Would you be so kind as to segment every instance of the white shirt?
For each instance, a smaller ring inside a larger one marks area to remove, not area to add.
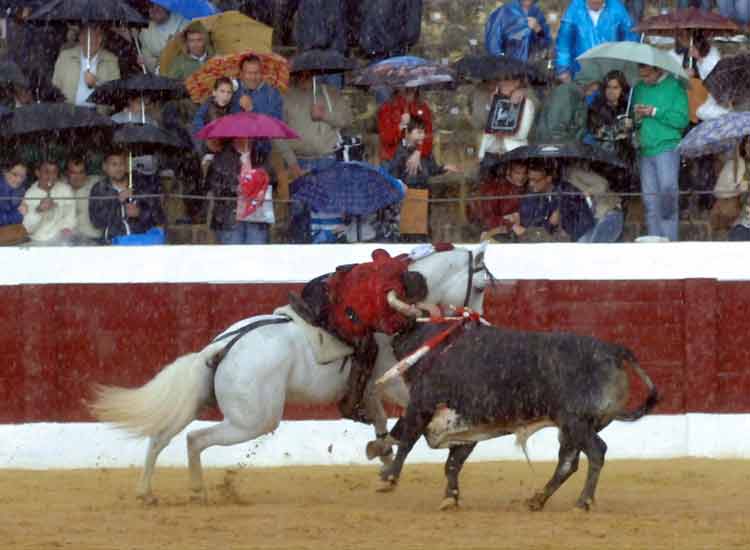
[[[595,27],[598,23],[598,21],[604,8],[603,6],[600,10],[596,11],[587,8],[588,13]]]
[[[76,227],[76,207],[73,189],[65,182],[60,180],[55,183],[49,192],[43,190],[36,181],[27,191],[23,201],[27,205],[28,211],[23,220],[24,225],[32,241],[39,242],[53,242],[61,239],[63,230],[68,230],[72,233]],[[55,201],[55,207],[44,212],[40,212],[36,210],[42,200],[49,197]]]
[[[95,106],[87,101],[93,90],[93,88],[89,88],[85,81],[84,75],[87,70],[93,74],[96,74],[98,62],[98,53],[92,58],[88,60],[82,48],[81,53],[81,65],[78,86],[76,93],[75,104],[81,106]]]

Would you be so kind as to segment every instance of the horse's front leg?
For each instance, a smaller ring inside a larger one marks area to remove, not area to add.
[[[366,454],[369,461],[379,457],[384,467],[388,467],[392,463],[393,457],[392,441],[391,441],[387,427],[388,416],[383,405],[383,394],[376,386],[373,379],[368,384],[364,397],[364,404],[366,412],[369,418],[373,420],[374,430],[375,428],[376,439],[369,442],[366,447]]]

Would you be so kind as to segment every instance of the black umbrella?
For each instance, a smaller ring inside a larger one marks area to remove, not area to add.
[[[41,23],[58,21],[63,22],[103,23],[114,23],[132,26],[147,26],[150,22],[128,3],[123,0],[53,0],[38,9],[29,17],[28,21]]]
[[[356,69],[358,64],[355,61],[346,57],[339,52],[334,50],[309,50],[294,56],[291,60],[291,66],[290,73],[307,72],[322,74],[331,74],[340,73]]]
[[[35,8],[44,3],[44,0],[0,0],[0,11],[4,11],[14,9],[19,9],[27,7]]]
[[[41,133],[58,134],[68,131],[86,131],[94,129],[110,127],[114,125],[110,118],[99,114],[95,110],[66,103],[34,103],[16,109],[3,123],[0,128],[0,138],[15,138],[36,136]]]
[[[0,61],[0,86],[5,85],[11,85],[16,84],[25,87],[29,86],[28,80],[16,63],[6,58],[1,60]]]
[[[711,95],[720,103],[727,105],[738,105],[750,101],[750,54],[743,54],[723,58],[717,63],[704,81],[704,85]]]
[[[504,78],[525,78],[535,84],[545,84],[547,79],[541,72],[531,65],[511,57],[484,55],[471,55],[463,57],[453,66],[461,79],[479,81],[492,81]]]
[[[97,104],[119,106],[126,104],[130,99],[143,96],[153,101],[165,101],[188,97],[188,93],[182,80],[147,74],[140,74],[126,79],[119,79],[106,82],[96,88],[87,101]]]
[[[519,147],[502,155],[497,161],[503,163],[514,161],[534,159],[575,160],[583,160],[603,163],[622,168],[627,168],[627,165],[615,155],[595,146],[574,143],[572,144],[542,144],[525,146]]]
[[[182,149],[186,148],[184,142],[176,136],[152,124],[130,123],[115,126],[112,142],[124,146],[137,155],[143,155],[152,154],[162,151]]]

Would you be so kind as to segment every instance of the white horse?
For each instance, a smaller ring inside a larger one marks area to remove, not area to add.
[[[158,455],[174,437],[193,421],[206,406],[215,403],[223,414],[224,420],[206,428],[187,433],[190,486],[194,499],[204,501],[206,497],[202,473],[201,452],[207,448],[216,445],[228,446],[248,441],[275,430],[281,421],[285,403],[315,405],[336,403],[346,394],[349,369],[346,359],[318,365],[301,327],[276,315],[263,315],[249,318],[232,325],[222,335],[259,321],[275,321],[279,323],[257,327],[238,338],[224,355],[225,348],[232,338],[216,339],[201,351],[182,356],[159,372],[151,381],[139,388],[99,387],[91,409],[98,419],[113,424],[149,441],[144,468],[136,489],[137,498],[155,503],[150,482]],[[467,306],[481,311],[484,290],[491,278],[483,263],[485,243],[474,252],[457,247],[449,251],[434,253],[413,262],[409,269],[422,273],[426,278],[428,289],[427,303],[449,306]],[[372,380],[376,379],[394,364],[393,353],[388,338],[378,338],[380,350]],[[384,433],[387,419],[379,402],[375,404],[373,392],[367,392],[370,402],[365,408],[376,417],[376,432]],[[405,386],[392,384],[384,397],[395,404],[403,406],[409,398]],[[372,452],[372,457],[386,454],[385,448]]]

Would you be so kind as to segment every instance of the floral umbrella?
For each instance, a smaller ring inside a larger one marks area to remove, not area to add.
[[[750,112],[733,112],[720,117],[702,122],[691,130],[682,140],[678,148],[681,155],[685,157],[695,157],[731,151],[744,136],[750,135]]]

